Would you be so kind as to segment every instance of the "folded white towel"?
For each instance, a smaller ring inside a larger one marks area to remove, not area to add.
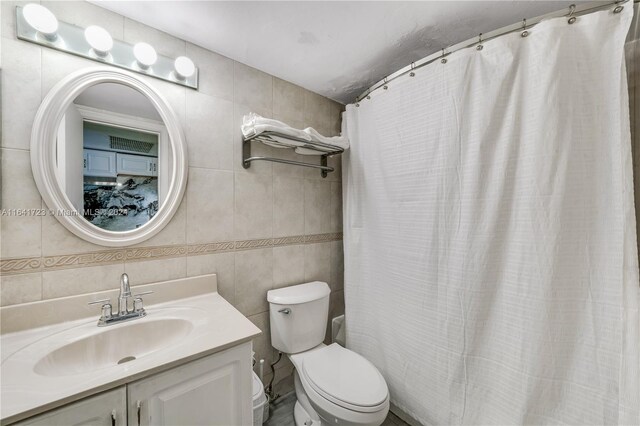
[[[308,134],[301,130],[293,128],[280,121],[266,118],[254,113],[251,113],[243,117],[243,123],[241,127],[242,132],[245,137],[255,136],[266,131],[272,131],[310,141],[311,137]],[[302,143],[286,139],[286,144],[291,147],[304,145]],[[285,141],[283,138],[280,142]]]
[[[323,155],[323,151],[315,150],[317,149],[311,149],[302,147],[298,147],[294,149],[297,154],[314,156]]]
[[[349,139],[345,136],[341,136],[327,137],[322,135],[313,128],[309,127],[302,130],[312,138],[312,140],[331,145],[341,147],[339,148],[348,149],[349,147]]]
[[[253,112],[243,117],[243,123],[241,127],[242,132],[245,137],[255,136],[267,131],[277,132],[283,135],[287,135],[308,141],[313,141],[338,147],[348,150],[349,144],[348,139],[344,136],[326,137],[322,135],[314,129],[310,127],[303,130],[292,128],[281,121],[265,118]],[[277,148],[289,148],[294,147],[297,153],[305,155],[321,155],[324,153],[334,151],[333,147],[323,147],[319,146],[315,149],[304,148],[305,143],[281,137],[270,135],[270,141],[266,138],[260,140],[264,143]]]
[[[269,137],[273,142],[267,142],[263,140],[264,143],[268,143],[269,145],[274,146],[280,148],[284,148],[301,147],[305,143],[273,135],[269,135]]]
[[[303,130],[312,137],[312,140],[342,148],[345,150],[349,149],[350,145],[349,139],[345,135],[347,134],[346,127],[346,112],[342,112],[342,117],[341,136],[327,137],[320,134],[314,129],[310,127]],[[301,147],[295,149],[296,153],[304,155],[321,155],[324,153]],[[317,148],[321,150],[326,149],[322,147]],[[325,152],[332,152],[328,148]]]
[[[335,151],[335,148],[331,147],[327,147],[316,145],[314,149],[307,148],[303,147],[297,147],[295,150],[296,153],[304,155],[322,155],[325,153],[331,152]]]

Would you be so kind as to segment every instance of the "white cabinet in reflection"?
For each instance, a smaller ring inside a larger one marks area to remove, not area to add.
[[[136,155],[117,153],[116,157],[117,169],[117,173],[121,175],[146,176],[158,176],[158,164],[157,157],[151,157]]]
[[[158,176],[158,158],[138,155],[125,154],[107,151],[98,150],[84,149],[84,161],[83,168],[85,176],[102,177],[117,177],[117,175],[147,176],[151,177]]]
[[[116,157],[116,153],[107,151],[84,149],[84,176],[105,177],[111,177],[115,178],[117,176]]]

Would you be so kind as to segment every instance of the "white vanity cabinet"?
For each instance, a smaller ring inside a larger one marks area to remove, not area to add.
[[[126,413],[126,389],[124,385],[122,387],[96,395],[28,419],[13,425],[17,426],[123,426],[127,425]]]
[[[226,350],[195,360],[106,392],[78,401],[14,424],[14,426],[148,426],[197,425],[252,426],[252,414],[251,342],[246,342]]]
[[[129,426],[168,425],[206,425],[237,426],[252,425],[251,358],[251,343],[246,343],[236,347],[130,384],[128,388],[128,422]]]

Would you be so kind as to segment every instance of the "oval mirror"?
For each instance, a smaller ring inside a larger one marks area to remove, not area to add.
[[[97,68],[74,73],[57,84],[44,99],[36,115],[31,138],[31,160],[35,181],[51,215],[55,216],[64,226],[76,235],[88,241],[105,246],[126,246],[144,241],[159,232],[171,219],[180,204],[186,185],[187,173],[187,154],[184,136],[177,117],[163,97],[139,77],[125,71]]]

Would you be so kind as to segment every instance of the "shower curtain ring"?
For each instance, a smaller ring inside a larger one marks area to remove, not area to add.
[[[529,31],[526,30],[526,19],[523,19],[523,31],[521,33],[521,37],[527,37],[529,35]]]
[[[415,62],[412,62],[411,65],[411,70],[412,70],[409,74],[410,77],[414,77],[415,76],[415,72],[413,72],[413,70],[415,66]]]
[[[573,5],[570,5],[570,11],[568,17],[569,18],[567,22],[569,23],[567,24],[572,24],[576,22],[577,18],[574,16],[575,8],[576,8],[575,4],[571,4]]]
[[[476,50],[478,51],[481,51],[483,49],[482,40],[482,33],[480,33],[478,39],[478,43],[480,43],[476,46]]]
[[[621,13],[624,8],[625,7],[620,4],[617,3],[621,3],[620,1],[616,1],[616,6],[613,10],[613,13],[616,14]]]
[[[446,64],[447,63],[447,59],[445,57],[445,48],[443,48],[442,51],[442,57],[441,62],[442,64]]]

